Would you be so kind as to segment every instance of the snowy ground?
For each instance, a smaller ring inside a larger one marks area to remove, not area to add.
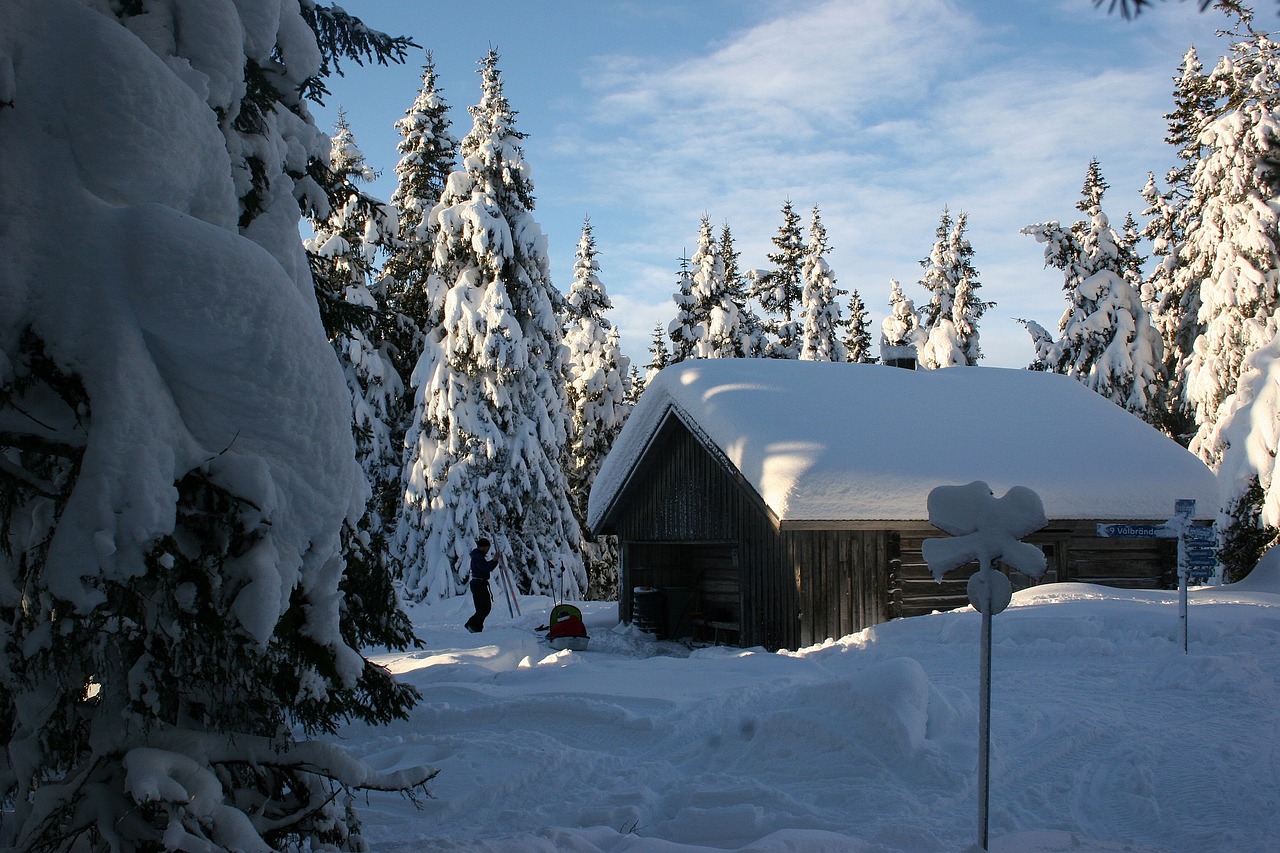
[[[968,609],[893,622],[815,648],[779,653],[658,643],[617,625],[615,604],[585,604],[592,640],[587,652],[554,652],[537,638],[551,601],[527,597],[522,618],[509,619],[501,599],[485,633],[471,636],[461,626],[470,610],[462,598],[412,610],[424,650],[379,657],[425,695],[410,719],[382,729],[352,726],[341,733],[350,749],[383,770],[423,763],[439,767],[431,798],[420,811],[396,795],[373,795],[361,810],[374,851],[682,851],[964,851],[976,838],[978,614]],[[994,624],[991,850],[996,851],[1256,851],[1280,849],[1280,571],[1234,587],[1192,591],[1189,655],[1179,651],[1176,593],[1119,591],[1072,583],[1021,592]]]

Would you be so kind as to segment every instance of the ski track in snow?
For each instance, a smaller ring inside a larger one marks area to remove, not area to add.
[[[374,851],[692,851],[715,850],[957,851],[972,843],[976,824],[977,614],[963,611],[902,620],[798,653],[772,654],[659,643],[612,625],[615,604],[586,603],[592,650],[554,653],[532,632],[550,604],[530,598],[523,619],[495,619],[486,633],[465,639],[458,627],[470,609],[452,600],[413,610],[427,649],[379,657],[424,693],[410,719],[379,728],[352,726],[343,735],[351,750],[382,770],[427,763],[441,770],[421,811],[394,795],[370,795],[360,811]],[[1280,835],[1276,798],[1280,733],[1273,710],[1280,692],[1280,606],[1198,604],[1191,608],[1191,654],[1178,648],[1176,609],[1167,593],[1013,607],[996,619],[993,635],[992,850],[1202,851],[1258,849],[1258,839]]]

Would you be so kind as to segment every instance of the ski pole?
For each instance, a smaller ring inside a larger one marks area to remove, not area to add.
[[[503,592],[508,605],[509,616],[513,618],[516,615],[511,594],[506,581],[503,569],[504,563],[502,556],[500,554],[498,565],[498,577],[499,587]]]
[[[512,579],[505,561],[505,555],[499,552],[499,581],[506,595],[511,616],[522,615]],[[482,513],[482,520],[486,530],[492,538],[496,527],[492,516],[487,510]]]
[[[516,614],[517,609],[503,571],[505,564],[505,558],[499,549],[498,562],[498,580],[500,589],[502,590],[507,601],[509,614],[513,619]],[[482,520],[484,531],[494,542],[494,549],[498,549],[495,532],[495,527],[492,515],[486,510],[482,515]]]
[[[508,592],[509,601],[514,607],[514,615],[522,615],[513,581],[503,554],[500,558],[500,570],[501,576]]]

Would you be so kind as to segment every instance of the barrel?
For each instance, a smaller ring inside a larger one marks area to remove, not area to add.
[[[641,631],[656,635],[660,632],[663,626],[664,604],[662,593],[655,587],[634,587],[632,597],[632,624]]]

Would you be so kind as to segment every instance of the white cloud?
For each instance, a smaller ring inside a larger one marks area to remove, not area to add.
[[[955,58],[974,31],[974,24],[949,3],[930,0],[908,3],[879,0],[831,0],[798,8],[792,3],[784,15],[737,34],[703,56],[694,57],[667,68],[646,67],[634,59],[612,61],[593,82],[604,93],[600,103],[604,119],[623,115],[628,122],[636,118],[637,108],[662,122],[661,111],[671,111],[667,119],[677,121],[682,117],[724,116],[755,129],[773,127],[790,135],[797,128],[825,134],[827,122],[845,127],[869,110],[906,96],[919,97],[926,91],[937,69]],[[799,119],[799,123],[776,124],[778,117]]]
[[[1051,325],[1062,301],[1054,274],[1043,270],[1040,246],[1016,232],[1031,221],[1071,218],[1089,157],[1098,156],[1109,181],[1112,217],[1142,210],[1138,194],[1148,169],[1161,174],[1171,161],[1162,140],[1172,76],[1188,40],[1217,23],[1167,14],[1146,29],[1125,30],[1104,16],[1083,23],[1133,51],[1109,54],[1109,43],[1060,45],[1052,32],[1024,33],[1004,14],[989,23],[947,0],[827,0],[803,5],[779,4],[774,18],[726,35],[701,55],[666,64],[629,54],[598,59],[585,86],[591,99],[576,110],[574,126],[562,126],[552,148],[578,161],[579,191],[617,268],[605,278],[616,301],[647,322],[647,329],[619,320],[628,352],[636,356],[647,346],[654,316],[669,320],[677,256],[691,247],[702,212],[732,225],[745,266],[763,266],[784,198],[803,210],[819,203],[836,253],[831,260],[842,287],[857,287],[877,318],[883,310],[889,276],[915,282],[943,205],[968,212],[985,297],[1001,303],[983,326],[989,363],[1023,366],[1030,359],[1024,331],[1008,318],[1025,315]],[[1089,14],[1074,6],[1065,15]]]

